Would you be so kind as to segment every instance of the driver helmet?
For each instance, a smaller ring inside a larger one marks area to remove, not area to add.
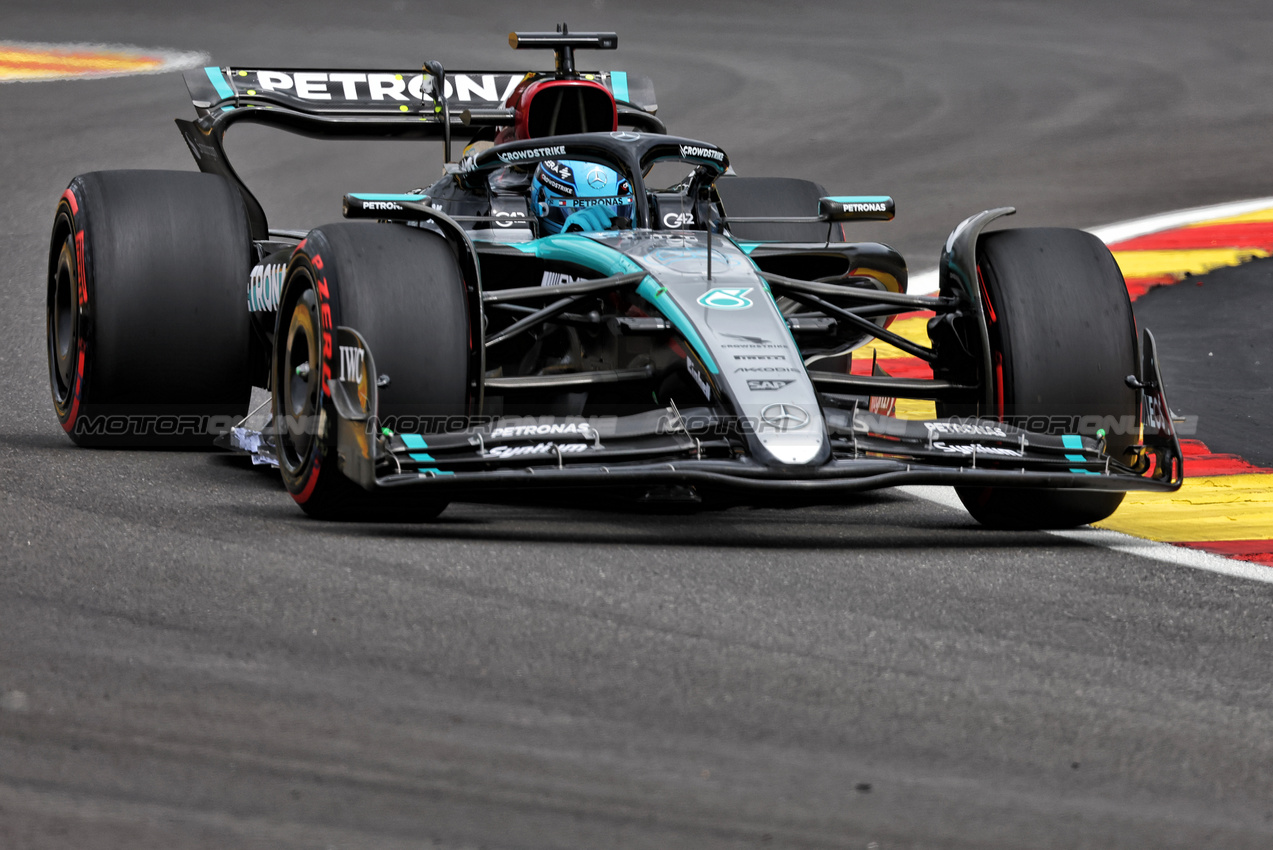
[[[554,234],[562,232],[570,216],[583,210],[601,207],[610,217],[631,219],[633,215],[633,199],[628,181],[612,168],[593,162],[577,160],[548,160],[540,163],[536,168],[531,183],[531,202],[545,232]]]

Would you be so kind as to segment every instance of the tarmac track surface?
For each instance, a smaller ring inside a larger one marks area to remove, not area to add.
[[[72,174],[100,168],[192,168],[170,119],[191,113],[179,74],[0,86],[0,299],[0,566],[0,847],[1003,847],[1266,847],[1273,843],[1273,598],[1267,585],[1203,573],[1040,534],[984,532],[961,513],[889,492],[809,511],[745,510],[667,517],[548,507],[453,506],[436,525],[335,526],[306,521],[270,475],[217,455],[76,451],[55,426],[43,352],[43,264],[54,203]],[[445,8],[410,3],[213,4],[179,13],[160,3],[8,3],[0,11],[5,37],[36,42],[115,42],[209,52],[217,64],[374,67],[440,58],[450,67],[544,67],[548,57],[508,51],[503,36],[511,29],[617,29],[622,47],[603,64],[652,74],[664,119],[679,133],[722,141],[742,173],[810,176],[833,190],[896,195],[899,220],[861,233],[896,243],[919,269],[931,266],[948,229],[968,213],[1007,202],[1021,208],[1017,223],[1086,226],[1197,204],[1273,194],[1273,69],[1268,60],[1273,14],[1264,3],[889,3],[865,7],[681,4]],[[337,219],[341,191],[392,191],[431,180],[439,154],[403,144],[318,143],[246,129],[231,137],[230,151],[280,227]],[[1180,309],[1226,311],[1204,286]],[[1175,334],[1196,345],[1199,333],[1168,308]]]

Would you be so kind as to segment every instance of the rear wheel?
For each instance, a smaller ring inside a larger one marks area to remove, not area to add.
[[[365,521],[425,521],[438,515],[446,506],[446,500],[409,487],[368,492],[338,470],[335,443],[335,409],[325,391],[325,382],[341,368],[334,343],[337,326],[358,330],[372,353],[377,371],[389,381],[379,389],[379,419],[399,431],[431,431],[461,422],[467,411],[469,341],[465,285],[457,262],[447,242],[438,234],[418,228],[368,222],[349,222],[327,225],[310,232],[292,259],[280,306],[273,359],[273,400],[280,466],[287,489],[306,513],[321,519]]]
[[[1128,293],[1121,272],[1102,241],[1082,231],[1054,228],[999,230],[983,235],[978,242],[978,265],[986,306],[992,355],[995,416],[1030,430],[1105,438],[1109,456],[1123,461],[1124,451],[1138,441],[1137,396],[1124,379],[1138,372],[1136,330]],[[1064,528],[1095,522],[1111,515],[1123,500],[1122,492],[974,487],[956,487],[957,494],[971,515],[984,525],[1006,528]],[[967,412],[939,405],[938,415],[956,415]]]
[[[245,414],[251,390],[249,374],[249,317],[244,300],[251,262],[251,242],[241,199],[223,178],[199,173],[158,171],[109,171],[85,174],[74,178],[58,205],[50,247],[46,325],[51,393],[60,424],[73,441],[82,446],[171,447],[210,447],[213,438]]]

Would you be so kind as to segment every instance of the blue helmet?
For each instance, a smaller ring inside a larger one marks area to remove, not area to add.
[[[581,230],[605,229],[614,217],[632,218],[633,200],[629,183],[613,169],[597,163],[575,160],[551,160],[542,162],[536,167],[531,184],[531,203],[546,233],[559,233],[578,224]],[[573,215],[575,221],[567,222]],[[586,215],[575,215],[587,211]]]

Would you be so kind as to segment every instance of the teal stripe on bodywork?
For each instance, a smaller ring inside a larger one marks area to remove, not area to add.
[[[420,450],[428,448],[428,444],[420,435],[414,434],[400,434],[401,437],[406,447],[411,450]]]
[[[616,100],[621,101],[628,101],[629,97],[628,82],[628,77],[626,72],[618,71],[612,71],[610,74],[612,93]]]
[[[638,272],[644,270],[641,266],[620,252],[578,234],[555,234],[531,242],[511,243],[513,247],[544,260],[569,262],[584,266],[608,276]]]
[[[455,473],[451,471],[446,471],[435,468],[423,468],[416,471],[418,472],[440,476],[445,475],[454,475]]]
[[[637,293],[654,305],[683,335],[699,355],[705,365],[712,374],[719,374],[720,370],[699,334],[674,300],[663,297],[664,291],[653,278],[647,276],[637,287]]]
[[[1081,435],[1065,434],[1062,438],[1063,447],[1067,449],[1082,450],[1083,446]],[[1084,455],[1078,454],[1066,454],[1066,459],[1075,462],[1085,462],[1087,459]],[[1085,469],[1071,468],[1070,472],[1077,474],[1098,475],[1101,473]]]
[[[408,456],[413,460],[420,462],[436,462],[436,459],[427,453],[412,453]]]
[[[387,194],[365,193],[350,193],[350,197],[360,200],[367,201],[419,202],[427,199],[427,195],[413,194]]]
[[[610,276],[643,271],[643,267],[619,251],[577,234],[556,234],[526,243],[512,243],[512,247],[541,259],[574,263]],[[711,374],[719,374],[719,368],[703,340],[688,318],[673,300],[663,296],[663,290],[652,277],[647,276],[638,286],[637,292],[654,306],[671,322],[694,349]]]
[[[204,68],[206,75],[218,94],[223,99],[233,98],[235,94],[233,90],[226,81],[220,67],[209,66]]]

